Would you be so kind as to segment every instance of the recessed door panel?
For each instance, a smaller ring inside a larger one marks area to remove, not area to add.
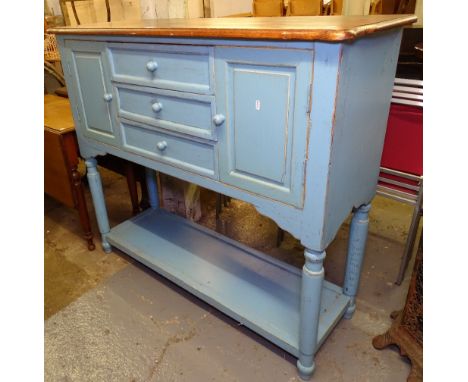
[[[76,82],[76,92],[79,98],[79,116],[84,135],[97,140],[108,143],[113,143],[117,140],[115,132],[116,130],[112,118],[112,111],[115,106],[116,98],[112,92],[112,88],[108,79],[107,66],[105,62],[106,46],[102,43],[93,43],[87,42],[69,41],[67,45],[71,50],[71,54],[72,62],[70,63],[71,69],[75,71],[73,78]]]
[[[308,121],[309,92],[312,67],[312,51],[224,48],[218,48],[215,53],[217,83],[217,113],[226,116],[225,122],[218,127],[220,175],[222,181],[262,195],[300,207],[302,202]]]
[[[280,72],[250,65],[235,65],[232,72],[232,82],[233,88],[232,101],[241,99],[241,102],[233,102],[232,129],[234,144],[230,146],[232,151],[230,157],[231,161],[230,165],[233,175],[237,173],[255,180],[266,180],[281,187],[288,186],[290,179],[286,179],[288,156],[290,152],[286,146],[290,122],[291,100],[290,94],[291,83],[294,83],[294,71]]]

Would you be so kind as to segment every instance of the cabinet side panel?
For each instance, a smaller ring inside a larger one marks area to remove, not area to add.
[[[338,73],[342,49],[342,45],[316,42],[315,47],[315,53],[313,67],[313,75],[311,97],[311,106],[308,136],[305,194],[305,199],[303,215],[301,242],[306,248],[322,251],[321,243],[324,229],[325,203],[327,196],[327,182],[330,166],[331,142],[336,96],[336,92],[338,80]]]
[[[354,207],[370,202],[375,195],[384,140],[401,38],[401,29],[360,39],[351,44],[344,44],[340,67],[336,106],[332,136],[331,164],[327,190],[324,233],[322,239],[322,246],[326,247],[333,239],[340,226]]]

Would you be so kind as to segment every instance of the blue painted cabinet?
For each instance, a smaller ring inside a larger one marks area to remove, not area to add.
[[[219,128],[219,162],[220,180],[225,183],[299,207],[303,205],[304,180],[307,140],[307,130],[309,119],[313,55],[313,50],[263,49],[222,47],[215,50],[217,95],[217,111],[226,117],[226,121]]]
[[[298,372],[303,379],[310,378],[315,368],[315,353],[342,317],[351,318],[354,311],[366,241],[370,204],[375,192],[403,24],[413,22],[413,16],[372,16],[376,24],[372,28],[360,18],[320,18],[242,19],[157,21],[154,28],[148,28],[148,20],[134,27],[112,25],[105,29],[60,29],[58,38],[82,156],[86,158],[91,189],[104,249],[119,248],[298,358]],[[205,228],[159,209],[155,171],[159,171],[226,195],[252,203],[259,212],[269,217],[298,239],[305,247],[303,269],[297,269]],[[103,192],[94,157],[106,152],[146,166],[151,209],[110,229]],[[353,212],[344,285],[338,286],[324,280],[323,264],[327,248],[343,222]],[[246,24],[241,34],[235,23]]]
[[[115,108],[114,97],[108,71],[108,61],[106,44],[101,42],[92,44],[84,41],[68,41],[66,47],[71,51],[65,63],[72,74],[71,77],[75,83],[77,101],[72,105],[77,109],[75,114],[78,118],[81,127],[80,131],[87,137],[106,143],[115,144],[118,140],[116,124],[113,120],[113,113]]]

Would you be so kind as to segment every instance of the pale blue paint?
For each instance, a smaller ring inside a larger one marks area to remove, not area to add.
[[[301,274],[300,270],[192,222],[159,209],[145,212],[113,228],[108,236],[109,242],[182,287],[271,341],[295,356],[299,356],[299,332],[301,293]],[[324,282],[323,288],[314,288],[313,292],[318,293],[321,300],[320,317],[315,333],[313,349],[320,346],[346,309],[350,298],[343,295],[341,289],[330,283]]]
[[[157,188],[153,169],[250,203],[300,240],[306,248],[306,261],[302,274],[224,237],[154,210],[103,233],[115,245],[296,356],[301,377],[308,378],[315,367],[314,356],[318,348],[345,312],[353,313],[368,228],[359,222],[365,207],[357,211],[352,225],[345,285],[346,291],[323,281],[322,254],[351,210],[369,202],[374,194],[401,33],[398,29],[347,43],[249,41],[238,40],[149,38],[126,36],[58,36],[81,152],[85,158],[110,153],[148,167],[151,206],[157,208]],[[98,220],[107,221],[101,189],[93,187]],[[83,92],[91,94],[95,103],[88,105]],[[328,295],[339,304],[332,307]]]
[[[369,203],[375,196],[392,92],[401,38],[401,33],[394,33],[381,34],[358,40],[352,44],[344,44],[339,74],[335,116],[335,122],[331,133],[332,143],[327,198],[325,207],[324,232],[320,246],[324,248],[332,241],[343,221],[349,214],[352,208]]]
[[[351,300],[344,317],[350,320],[356,308],[355,299],[358,290],[361,270],[364,257],[368,231],[370,204],[361,206],[354,212],[350,227],[347,258],[343,293],[351,298]]]
[[[312,68],[311,63],[314,51],[228,48],[215,48],[217,110],[227,117],[224,125],[218,130],[219,138],[219,149],[222,154],[219,158],[220,178],[224,183],[233,185],[301,208],[303,202],[305,154],[308,107]]]
[[[205,95],[197,95],[190,93],[186,93],[175,91],[155,89],[144,87],[118,84],[115,88],[118,95],[118,102],[119,116],[135,121],[170,130],[213,140],[216,136],[214,123],[211,122],[215,112],[214,97]]]
[[[83,123],[84,129],[83,133],[90,138],[107,143],[115,143],[118,139],[115,134],[115,126],[112,121],[111,114],[113,106],[111,102],[112,98],[111,87],[106,71],[105,53],[105,45],[101,43],[96,44],[92,46],[88,44],[80,42],[70,42],[66,45],[71,47],[72,53],[68,63],[73,69],[75,77],[80,84],[78,89],[79,101],[75,106],[79,108],[79,119]]]
[[[321,300],[324,277],[323,261],[326,256],[324,251],[320,252],[306,249],[304,253],[305,261],[302,272],[300,314],[300,320],[299,357],[297,365],[301,378],[305,379],[309,379],[315,369],[314,356],[318,347],[318,327],[321,313],[320,310],[323,305]]]
[[[113,79],[119,82],[183,91],[207,94],[213,93],[212,74],[212,48],[201,46],[192,46],[176,47],[168,45],[144,44],[116,44],[110,43],[109,48]]]
[[[209,144],[191,141],[177,136],[164,133],[152,129],[130,124],[131,123],[122,123],[123,148],[130,151],[173,165],[173,166],[211,177],[215,177],[215,158],[213,146]],[[166,142],[164,150],[158,149],[158,144],[164,142]]]

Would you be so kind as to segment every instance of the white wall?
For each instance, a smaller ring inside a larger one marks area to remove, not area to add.
[[[203,17],[203,0],[110,0],[111,17],[111,21],[145,19],[166,18],[196,18]],[[88,23],[103,22],[107,20],[107,13],[105,5],[105,0],[95,0],[92,2],[76,2],[75,7],[81,23],[83,24]],[[51,12],[55,15],[61,15],[61,10],[59,0],[46,0],[48,6]],[[76,23],[70,3],[66,3],[71,25],[76,25]]]
[[[250,13],[252,10],[252,4],[253,0],[235,0],[237,1],[229,0],[210,0],[211,17],[219,17],[238,14],[245,13]]]

